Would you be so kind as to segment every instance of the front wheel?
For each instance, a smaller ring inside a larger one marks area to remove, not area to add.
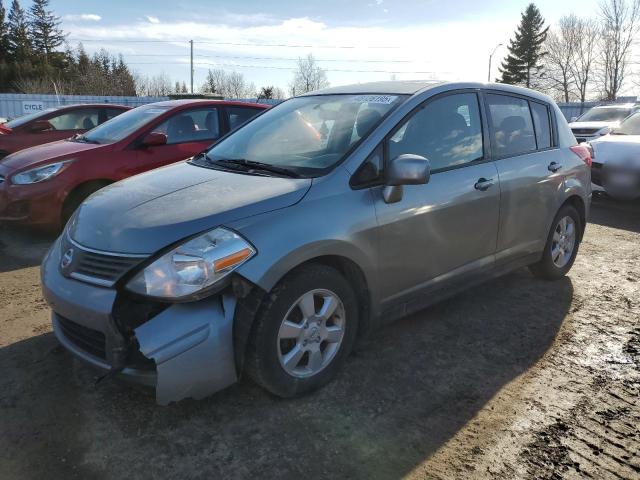
[[[535,276],[546,279],[552,280],[560,278],[565,275],[571,269],[576,257],[581,239],[582,223],[579,214],[573,206],[569,205],[565,205],[560,209],[555,218],[548,236],[542,258],[539,262],[529,267],[531,271]]]
[[[358,320],[357,300],[352,287],[338,271],[325,265],[309,265],[296,270],[279,283],[267,297],[260,311],[252,332],[248,348],[246,368],[253,380],[271,392],[282,397],[290,397],[309,392],[322,386],[331,380],[341,368],[352,348],[356,336]]]

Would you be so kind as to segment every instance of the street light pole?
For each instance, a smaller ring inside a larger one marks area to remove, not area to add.
[[[499,43],[493,50],[491,54],[489,56],[488,77],[486,81],[491,82],[491,74],[492,58],[498,48],[504,44],[500,43]]]
[[[189,40],[190,46],[190,93],[193,94],[193,78],[194,74],[193,57],[193,40]]]

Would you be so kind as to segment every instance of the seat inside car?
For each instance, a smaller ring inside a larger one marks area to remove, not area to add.
[[[205,126],[209,134],[214,136],[218,136],[219,132],[219,120],[217,111],[212,111],[207,114],[205,120]]]
[[[496,132],[496,139],[498,142],[498,147],[504,150],[503,154],[508,154],[522,152],[529,150],[531,145],[536,145],[533,136],[533,131],[527,133],[525,120],[520,116],[513,115],[507,117],[502,120],[498,132]]]
[[[356,131],[357,135],[361,138],[368,133],[370,129],[378,123],[383,116],[377,111],[371,108],[367,108],[360,111],[357,116],[356,121]]]
[[[193,137],[195,130],[195,124],[191,116],[185,115],[181,115],[170,119],[167,130],[167,136],[170,142],[174,143],[187,140]]]
[[[89,116],[85,117],[82,123],[82,128],[88,130],[95,128],[95,125]]]

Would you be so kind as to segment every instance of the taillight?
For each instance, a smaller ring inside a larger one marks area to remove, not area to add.
[[[580,144],[576,145],[570,147],[571,151],[577,155],[587,166],[591,167],[592,163],[592,149],[591,145]]]

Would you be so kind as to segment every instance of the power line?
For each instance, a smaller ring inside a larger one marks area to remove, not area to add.
[[[292,70],[296,67],[275,66],[269,65],[247,65],[230,63],[214,62],[194,62],[194,65],[205,66],[226,66],[240,68],[274,69],[283,70]],[[434,74],[434,71],[402,71],[380,70],[363,70],[341,69],[323,69],[332,72],[364,73],[415,74]],[[157,65],[157,62],[127,62],[131,65]],[[163,64],[188,65],[188,62],[163,62]]]
[[[194,57],[209,58],[243,59],[252,60],[273,60],[294,61],[298,61],[300,58],[282,57],[264,57],[242,56],[216,55],[194,54]],[[323,59],[319,58],[315,61],[322,62],[332,62],[355,63],[414,63],[410,60],[378,60],[356,59]],[[123,53],[122,56],[149,57],[178,57],[182,55],[178,53],[174,54],[137,54]]]
[[[218,42],[201,40],[203,41],[194,41],[195,44],[210,44],[217,45],[240,46],[265,47],[305,48],[349,49],[398,49],[398,46],[375,46],[337,45],[307,45],[285,44],[255,43]],[[72,36],[71,41],[86,42],[98,42],[102,43],[106,42],[131,43],[187,43],[190,39],[175,39],[171,40],[149,39],[121,39],[99,38],[88,39],[86,38],[73,38]]]

